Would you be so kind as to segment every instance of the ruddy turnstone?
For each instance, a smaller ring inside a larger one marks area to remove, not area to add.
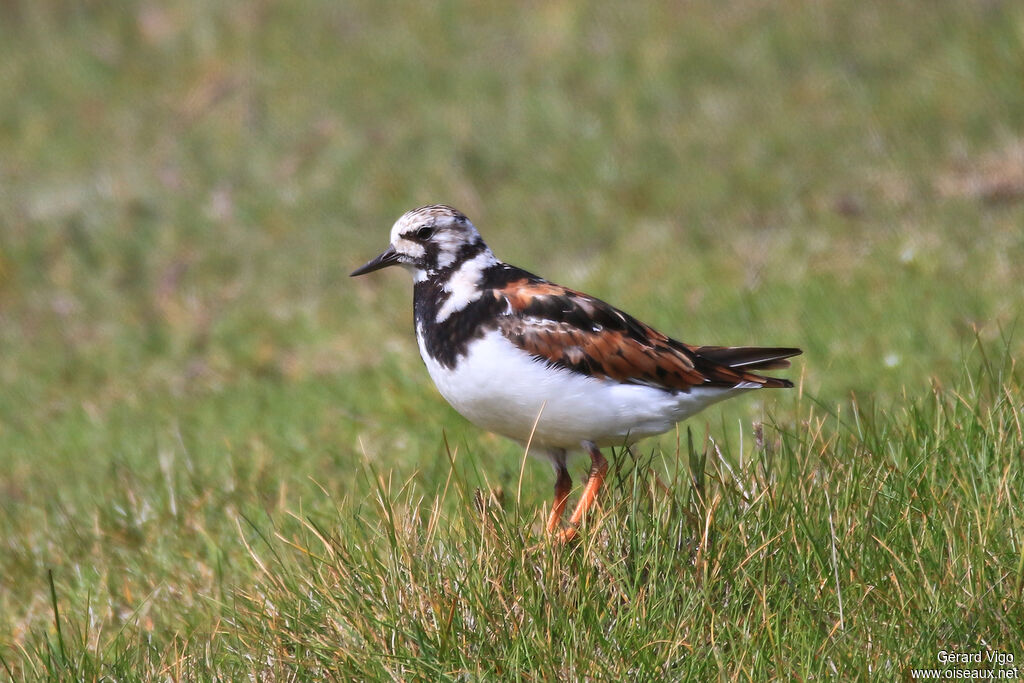
[[[556,473],[554,502],[546,527],[563,541],[571,539],[601,488],[608,466],[600,447],[621,446],[665,431],[713,403],[756,389],[793,387],[790,381],[753,373],[788,367],[788,358],[802,353],[798,348],[693,346],[674,340],[597,298],[553,283],[497,259],[466,216],[448,205],[429,205],[407,212],[393,225],[387,250],[350,274],[356,277],[394,264],[413,273],[415,332],[421,356],[439,392],[459,413],[482,428],[530,445],[549,459]],[[560,526],[572,482],[566,466],[567,450],[584,448],[592,458],[589,478],[566,528]]]

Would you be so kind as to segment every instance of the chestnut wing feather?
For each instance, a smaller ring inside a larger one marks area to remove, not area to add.
[[[686,391],[695,385],[733,386],[742,382],[754,382],[771,386],[783,380],[761,377],[717,363],[694,352],[694,348],[672,339],[608,304],[591,296],[544,281],[524,278],[494,289],[494,297],[507,301],[507,308],[499,323],[499,329],[513,344],[552,365],[581,373],[626,383],[644,384],[666,389]]]

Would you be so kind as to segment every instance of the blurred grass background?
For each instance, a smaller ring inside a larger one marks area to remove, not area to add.
[[[247,582],[244,517],[275,519],[334,507],[324,491],[357,506],[373,492],[364,464],[435,491],[450,471],[441,434],[478,459],[489,483],[515,490],[520,449],[466,425],[436,394],[414,349],[408,277],[396,272],[350,282],[346,273],[383,249],[396,216],[423,203],[448,202],[468,213],[500,258],[610,301],[688,343],[799,345],[806,353],[793,372],[806,395],[830,408],[857,397],[886,407],[951,381],[980,337],[1022,350],[1018,324],[1024,290],[1024,7],[999,0],[903,2],[692,2],[639,6],[552,3],[95,2],[5,0],[0,5],[0,501],[0,638],[14,653],[53,620],[45,571],[51,568],[70,608],[115,631],[126,623],[168,644],[172,634],[207,633],[233,587]],[[717,408],[693,422],[697,431],[791,410],[796,396],[779,393]],[[522,504],[538,505],[550,495],[547,466],[528,462]]]

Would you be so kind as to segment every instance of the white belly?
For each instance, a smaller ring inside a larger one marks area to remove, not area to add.
[[[592,378],[567,370],[549,367],[515,346],[495,330],[471,344],[454,369],[444,368],[426,354],[421,337],[417,334],[422,358],[438,390],[457,411],[479,427],[522,442],[528,440],[536,422],[533,443],[538,446],[576,449],[586,439],[600,446],[616,446],[667,431],[680,421],[716,402],[749,390],[744,388],[695,388],[687,392],[674,393],[652,387]]]

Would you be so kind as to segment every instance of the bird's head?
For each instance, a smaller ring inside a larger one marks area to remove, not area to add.
[[[393,265],[400,265],[411,271],[417,281],[431,277],[442,271],[455,268],[468,259],[488,250],[479,233],[466,216],[454,208],[444,205],[430,205],[415,209],[406,213],[396,221],[391,231],[390,245],[385,251],[350,274],[355,277]]]

